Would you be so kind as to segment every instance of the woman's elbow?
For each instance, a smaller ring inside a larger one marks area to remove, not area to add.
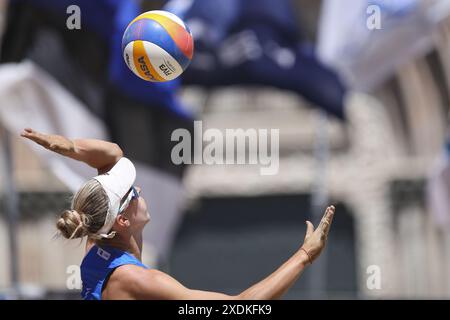
[[[113,153],[115,158],[117,161],[121,159],[124,155],[123,151],[119,145],[117,143],[113,143],[112,146]]]

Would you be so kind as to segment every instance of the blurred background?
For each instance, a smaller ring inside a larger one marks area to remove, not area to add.
[[[448,127],[450,99],[450,0],[174,0],[170,1],[96,0],[0,0],[0,100],[0,299],[80,299],[80,289],[76,269],[83,257],[84,242],[54,239],[56,216],[69,205],[72,193],[95,172],[81,164],[53,155],[18,138],[23,127],[69,136],[99,138],[115,141],[138,166],[138,182],[149,205],[152,220],[144,232],[144,263],[169,273],[188,287],[237,294],[271,273],[297,250],[303,241],[307,218],[317,225],[327,204],[335,204],[337,211],[326,250],[314,266],[308,269],[286,295],[287,299],[335,299],[450,298],[450,137]],[[195,39],[194,60],[178,80],[160,84],[144,82],[130,72],[123,61],[120,42],[127,24],[139,13],[160,8],[175,13],[187,23]],[[173,165],[171,133],[178,128],[193,130],[193,120],[202,120],[204,129],[280,129],[280,166],[277,175],[261,176],[257,165]],[[80,25],[73,15],[80,11]]]

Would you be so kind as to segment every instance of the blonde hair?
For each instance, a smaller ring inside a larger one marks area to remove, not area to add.
[[[72,208],[63,212],[56,223],[56,226],[62,236],[68,239],[82,238],[86,236],[94,235],[103,225],[105,221],[108,209],[109,203],[108,197],[101,185],[97,180],[91,179],[83,185],[83,186],[75,195],[72,202]]]

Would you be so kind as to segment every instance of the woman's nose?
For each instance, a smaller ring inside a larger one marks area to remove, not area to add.
[[[139,195],[141,192],[141,188],[139,187],[135,187],[135,188]]]

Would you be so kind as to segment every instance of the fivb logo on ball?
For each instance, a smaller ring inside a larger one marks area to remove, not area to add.
[[[172,80],[181,75],[191,62],[193,54],[193,40],[192,35],[189,29],[182,20],[175,15],[166,11],[154,10],[142,14],[131,21],[124,33],[122,40],[122,47],[124,59],[131,71],[143,80],[155,82],[162,82]]]

